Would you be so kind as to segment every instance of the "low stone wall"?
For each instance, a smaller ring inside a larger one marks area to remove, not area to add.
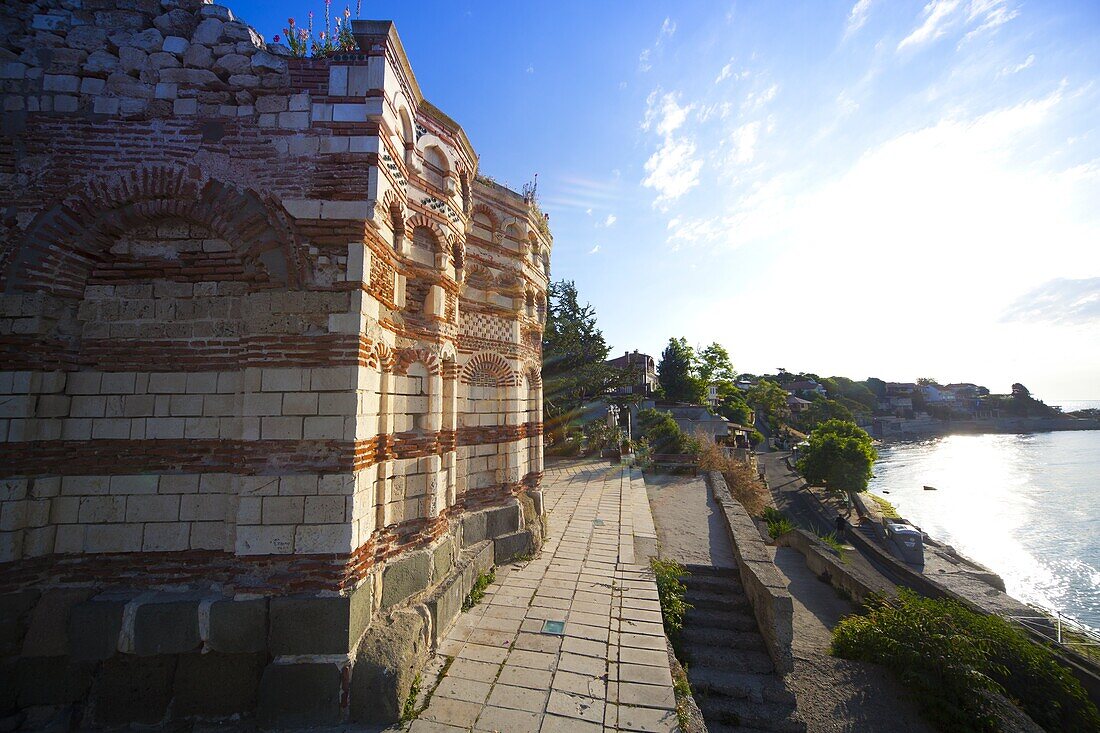
[[[846,564],[831,548],[814,535],[802,529],[796,529],[779,536],[776,540],[777,545],[790,547],[800,552],[805,558],[807,566],[814,574],[830,583],[834,588],[847,594],[855,603],[863,603],[871,594],[892,596],[896,594],[896,587],[854,566]]]
[[[35,588],[0,594],[0,724],[28,729],[58,726],[86,729],[135,725],[164,726],[191,720],[245,719],[269,728],[397,721],[415,675],[455,620],[478,575],[536,549],[541,539],[540,527],[525,523],[520,502],[465,515],[452,531],[431,546],[390,560],[380,578],[359,584],[353,591],[268,596],[226,593],[215,586],[183,591],[73,583],[47,589]]]
[[[706,475],[708,485],[725,518],[744,590],[752,605],[759,629],[777,670],[783,674],[793,669],[792,643],[793,639],[793,602],[783,578],[775,566],[771,556],[752,518],[740,503],[733,498],[721,473],[711,470]]]

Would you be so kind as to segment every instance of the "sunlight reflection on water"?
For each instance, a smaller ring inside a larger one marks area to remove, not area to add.
[[[954,436],[882,447],[869,490],[886,497],[906,517],[936,539],[993,569],[1004,578],[1008,592],[1020,600],[1069,615],[1095,628],[1100,628],[1100,501],[1100,430],[1017,435]],[[923,485],[935,486],[937,491],[923,491]]]

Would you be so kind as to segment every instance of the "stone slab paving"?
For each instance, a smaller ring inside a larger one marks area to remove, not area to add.
[[[473,731],[523,733],[630,731],[668,732],[677,730],[675,703],[657,592],[644,549],[656,536],[641,473],[592,461],[548,462],[542,487],[548,512],[549,537],[538,559],[500,568],[482,603],[462,616],[440,646],[435,664],[446,669],[424,710],[407,728],[410,733]],[[545,623],[565,622],[561,635],[544,633]]]

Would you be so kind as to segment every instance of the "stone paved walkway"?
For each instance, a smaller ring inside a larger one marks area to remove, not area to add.
[[[500,568],[482,603],[462,616],[440,647],[436,664],[446,669],[427,706],[408,728],[409,732],[496,731],[507,733],[614,731],[676,731],[675,702],[656,588],[646,557],[655,545],[655,532],[641,473],[590,461],[548,462],[542,488],[549,515],[549,537],[538,559]],[[544,633],[545,623],[565,622],[561,635]]]

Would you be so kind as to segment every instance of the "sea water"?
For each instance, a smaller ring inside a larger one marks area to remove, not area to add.
[[[1009,435],[961,435],[881,446],[869,490],[894,503],[900,514],[922,528],[927,534],[994,570],[1004,579],[1008,593],[1021,601],[1064,614],[1094,628],[1100,628],[1100,430]],[[937,490],[924,490],[925,484]]]

